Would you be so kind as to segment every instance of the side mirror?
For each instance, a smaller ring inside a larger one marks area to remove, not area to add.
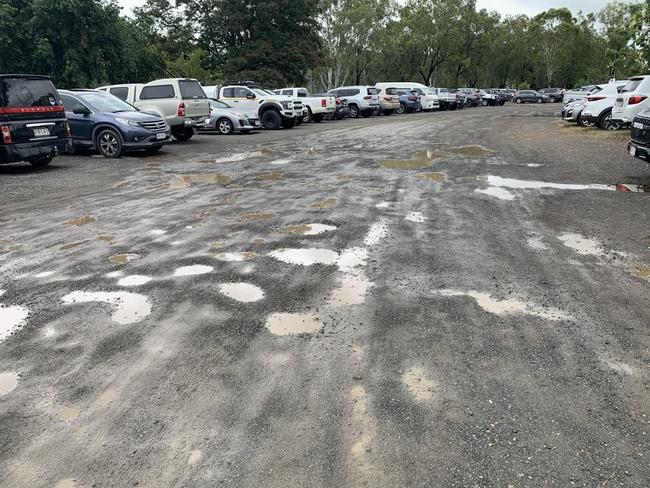
[[[79,104],[74,106],[72,111],[74,114],[81,115],[87,115],[91,113],[89,109],[83,105]]]
[[[246,95],[246,99],[251,100],[253,100],[257,97],[254,94],[250,93]]]

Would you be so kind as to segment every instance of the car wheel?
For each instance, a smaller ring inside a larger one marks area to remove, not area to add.
[[[359,108],[355,105],[349,105],[349,117],[351,118],[355,118],[359,117]]]
[[[194,129],[190,128],[180,128],[182,129],[177,129],[174,131],[172,131],[172,136],[179,141],[186,141],[190,139],[194,136]]]
[[[541,98],[537,98],[536,101],[538,104],[542,104],[543,103],[543,99]]]
[[[598,127],[603,130],[617,130],[620,128],[620,124],[612,119],[612,114],[611,110],[608,110],[602,114],[599,118],[597,124]]]
[[[228,119],[226,118],[222,118],[217,121],[216,126],[219,133],[225,135],[229,135],[233,133],[234,131],[234,126],[232,122]]]
[[[320,123],[324,119],[324,115],[323,114],[313,115],[312,119],[314,123]]]
[[[277,111],[273,110],[268,110],[262,114],[261,122],[263,126],[267,129],[276,130],[280,128],[282,124],[282,119],[280,115]]]
[[[399,114],[403,114],[406,113],[407,109],[406,110],[406,106],[404,103],[400,102],[400,106],[397,110],[398,115]]]
[[[517,98],[516,100],[515,98],[515,102],[518,104],[521,104],[522,103],[522,99],[521,98]]]
[[[577,116],[577,124],[582,127],[591,127],[595,124],[593,122],[589,122],[583,118],[581,114]]]
[[[33,158],[27,161],[34,167],[37,168],[44,168],[49,165],[52,161],[54,157],[53,154],[48,154],[48,155],[36,158]]]
[[[117,132],[111,129],[102,129],[97,135],[95,145],[98,152],[106,158],[118,158],[122,156],[123,148],[121,138]]]
[[[307,109],[307,115],[306,113],[303,117],[303,123],[308,123],[312,121],[312,113],[310,108]]]

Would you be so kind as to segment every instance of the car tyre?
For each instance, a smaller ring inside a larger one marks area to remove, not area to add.
[[[102,129],[97,134],[95,140],[95,147],[100,154],[106,158],[120,158],[123,152],[123,146],[121,137],[115,130],[109,129]]]
[[[274,110],[268,110],[262,114],[261,122],[265,129],[275,130],[279,129],[282,125],[282,118],[278,112]]]
[[[400,102],[400,106],[398,110],[397,108],[397,113],[399,114],[403,114],[407,112],[407,110],[406,105],[402,102]]]
[[[620,128],[620,124],[612,119],[612,113],[611,109],[608,109],[600,116],[596,124],[600,129],[605,130],[617,130]]]
[[[48,155],[36,158],[29,159],[28,161],[33,167],[38,168],[44,168],[49,165],[52,161],[54,157],[53,153]]]
[[[303,123],[307,124],[308,123],[312,121],[313,119],[312,113],[310,108],[308,106],[307,112],[308,113],[303,116]]]
[[[352,118],[358,118],[359,116],[359,109],[357,105],[352,104],[350,105],[349,106],[349,117]]]
[[[233,124],[230,119],[224,117],[218,120],[216,124],[217,129],[220,134],[227,135],[231,135],[235,129]]]
[[[542,104],[543,103],[543,99],[541,98],[537,98],[536,101],[538,104]]]
[[[186,141],[190,139],[194,136],[194,129],[190,127],[191,128],[183,128],[172,131],[172,136],[179,141]]]
[[[515,103],[519,104],[523,103],[523,100],[520,98],[516,98],[515,101]]]

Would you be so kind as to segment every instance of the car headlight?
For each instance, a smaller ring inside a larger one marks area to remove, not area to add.
[[[125,125],[136,126],[140,126],[138,122],[134,120],[120,117],[116,117],[115,120],[120,123]]]
[[[283,107],[283,108],[288,109],[292,108],[292,101],[282,101],[280,102]]]

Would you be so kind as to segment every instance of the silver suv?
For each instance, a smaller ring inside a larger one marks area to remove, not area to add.
[[[379,93],[379,89],[373,86],[367,86],[346,86],[337,88],[329,91],[328,95],[339,97],[347,99],[350,112],[350,117],[355,118],[359,116],[368,117],[376,111],[380,111]]]

